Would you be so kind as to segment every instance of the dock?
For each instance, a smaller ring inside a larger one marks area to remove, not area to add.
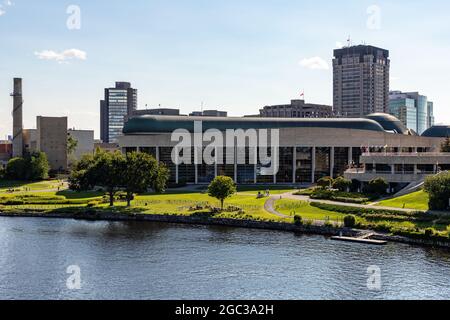
[[[379,245],[385,245],[389,242],[383,240],[379,240],[369,239],[376,234],[371,233],[358,237],[351,237],[339,236],[335,236],[330,239],[338,241],[352,242],[364,244]]]

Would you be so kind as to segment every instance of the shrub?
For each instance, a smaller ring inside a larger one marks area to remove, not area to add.
[[[435,234],[435,230],[432,228],[429,228],[425,229],[425,237],[430,238],[434,236]]]
[[[294,224],[297,226],[301,226],[303,225],[303,221],[301,216],[299,215],[295,215],[294,218]]]
[[[344,178],[345,177],[337,177],[333,182],[333,188],[343,192],[347,191],[351,187],[352,183],[352,181]]]
[[[322,188],[324,188],[324,189],[329,187],[332,186],[333,182],[333,179],[330,177],[323,177],[317,181],[317,185]]]
[[[389,186],[388,182],[383,178],[377,178],[373,180],[369,182],[369,183],[365,188],[365,193],[378,195],[380,196],[386,194],[386,191]]]
[[[329,200],[333,198],[334,192],[330,190],[322,189],[316,189],[315,191],[310,194],[311,199],[318,199]]]
[[[346,217],[345,215],[344,222],[344,226],[348,228],[352,228],[355,227],[356,223],[356,218],[352,215],[347,215]]]
[[[432,177],[427,177],[425,184],[425,190],[429,195],[430,199],[429,206],[431,210],[446,210],[449,208],[450,190],[450,173],[442,173]]]

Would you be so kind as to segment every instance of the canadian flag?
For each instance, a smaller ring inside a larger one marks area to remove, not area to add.
[[[304,97],[305,95],[303,91],[300,95],[300,97]]]

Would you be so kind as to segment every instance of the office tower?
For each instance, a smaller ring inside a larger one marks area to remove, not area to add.
[[[314,104],[305,103],[305,100],[291,100],[291,104],[281,105],[266,106],[260,110],[260,117],[291,118],[326,118],[333,117],[333,109],[331,106]]]
[[[360,45],[334,50],[333,69],[333,75],[334,79],[333,88],[334,111],[338,116],[355,118],[374,113],[386,113],[388,109],[389,95],[389,78],[390,68],[389,51],[384,49],[365,45]]]
[[[137,108],[137,89],[133,89],[130,83],[126,82],[116,82],[115,88],[105,88],[105,99],[100,101],[100,110],[101,118],[100,122],[101,136],[102,141],[106,143],[116,142],[118,137],[122,135],[122,130],[127,117],[132,115]]]
[[[14,78],[14,90],[11,95],[13,98],[13,157],[23,157],[23,109],[22,86],[22,78]]]
[[[434,103],[430,101],[428,101],[427,108],[427,129],[432,127],[435,125],[434,108]]]
[[[400,120],[407,128],[417,132],[417,114],[416,103],[414,99],[409,97],[404,94],[400,92],[391,92],[390,95],[388,113],[394,116]]]
[[[414,130],[419,134],[421,134],[434,125],[434,121],[433,102],[429,101],[428,100],[427,96],[422,95],[418,92],[411,92],[391,91],[389,98],[389,107],[388,112],[397,117],[410,129]],[[400,115],[399,109],[403,109],[409,119],[405,123],[405,118]],[[413,122],[414,114],[416,120],[414,126],[414,120]],[[414,108],[411,108],[413,104]]]

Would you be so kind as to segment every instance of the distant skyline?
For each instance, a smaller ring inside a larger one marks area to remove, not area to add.
[[[129,81],[138,90],[138,107],[179,107],[184,114],[200,109],[203,101],[204,109],[223,109],[233,116],[256,114],[262,106],[286,103],[296,98],[304,91],[306,102],[332,105],[332,65],[333,49],[346,45],[349,35],[354,45],[364,43],[390,50],[391,64],[391,90],[418,91],[434,102],[436,123],[450,123],[450,91],[448,87],[450,75],[450,25],[447,18],[450,6],[447,1],[340,1],[249,0],[209,1],[159,1],[137,0],[131,2],[99,0],[58,1],[0,0],[0,37],[2,44],[0,56],[0,140],[12,132],[12,99],[8,95],[12,91],[13,77],[22,77],[24,94],[24,125],[28,128],[35,128],[36,116],[69,116],[69,127],[80,129],[94,129],[98,139],[100,118],[99,103],[104,94],[104,88],[113,86],[116,81]]]

